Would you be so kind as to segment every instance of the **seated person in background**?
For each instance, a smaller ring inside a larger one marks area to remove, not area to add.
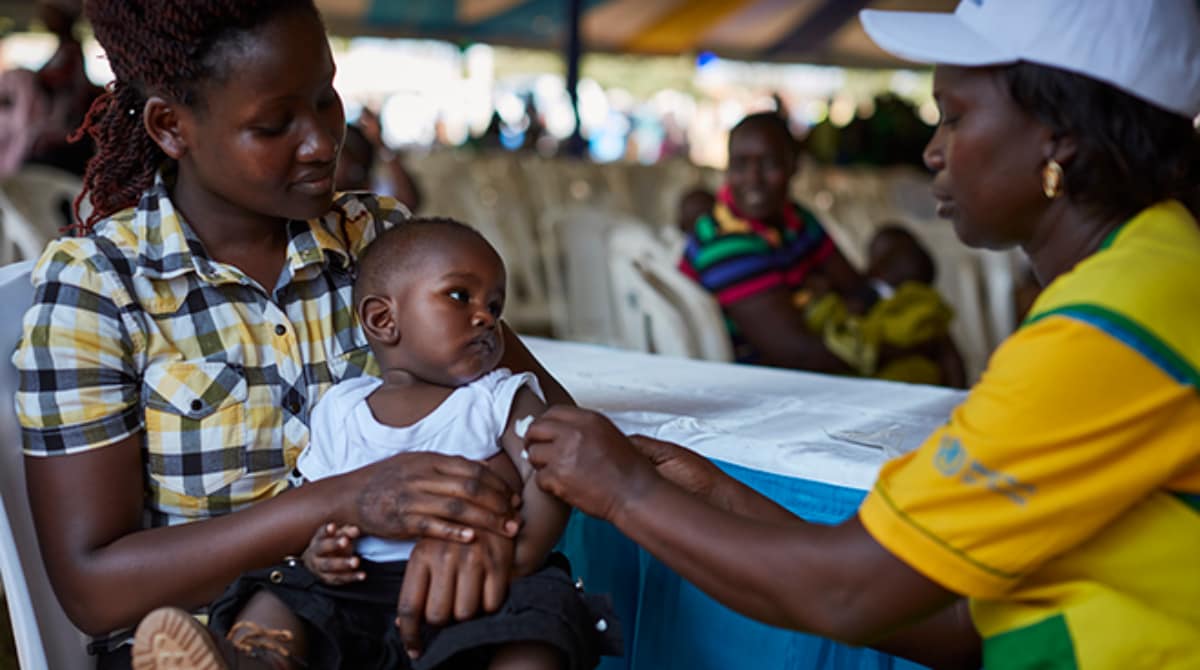
[[[392,150],[383,142],[379,117],[364,107],[356,125],[348,123],[335,174],[335,186],[338,191],[373,191],[396,198],[412,212],[417,212],[422,202],[422,195],[415,181],[405,168],[398,152]],[[386,176],[377,185],[374,173],[377,157],[386,170]]]
[[[702,186],[695,186],[684,193],[678,204],[676,224],[679,230],[685,235],[692,235],[697,221],[702,217],[711,213],[716,203],[715,196],[706,188]]]
[[[728,171],[711,212],[698,220],[685,248],[679,268],[711,292],[724,310],[738,361],[830,373],[850,373],[852,368],[826,348],[821,336],[807,327],[803,311],[796,308],[792,295],[811,281],[820,281],[842,295],[857,294],[864,282],[837,249],[814,215],[790,199],[789,183],[797,168],[798,146],[782,118],[774,113],[759,113],[744,118],[730,132]]]
[[[947,331],[955,314],[932,286],[936,271],[933,260],[913,235],[898,225],[888,225],[877,232],[870,243],[866,285],[859,295],[843,297],[833,292],[819,293],[819,287],[813,287],[812,293],[797,293],[797,306],[804,309],[811,330],[822,335],[825,346],[860,375],[898,381],[964,387],[966,380],[962,360]]]
[[[522,494],[522,526],[514,541],[486,532],[477,541],[496,544],[495,555],[511,562],[512,584],[483,583],[482,574],[460,567],[456,584],[431,583],[430,561],[443,560],[440,554],[424,550],[423,543],[362,536],[357,526],[328,523],[317,529],[301,559],[242,575],[211,608],[210,630],[228,640],[217,642],[184,610],[163,608],[145,617],[135,638],[134,667],[171,667],[160,650],[188,646],[210,656],[213,668],[226,667],[221,656],[249,655],[279,667],[348,668],[468,667],[475,668],[594,668],[601,653],[621,653],[616,623],[605,601],[574,586],[562,555],[548,556],[566,524],[570,508],[537,487],[524,452],[524,426],[546,409],[535,376],[497,367],[505,348],[498,327],[505,296],[505,269],[497,253],[477,231],[452,219],[415,219],[381,234],[361,256],[352,296],[356,313],[381,369],[381,378],[359,377],[335,385],[313,409],[312,439],[297,461],[297,471],[308,482],[336,476],[405,451],[430,451],[482,461]],[[412,611],[425,614],[426,625],[400,625]],[[467,619],[481,601],[490,614]]]
[[[77,141],[70,138],[83,121],[94,100],[102,93],[103,89],[91,82],[86,73],[83,50],[75,30],[82,13],[83,0],[37,0],[36,12],[44,25],[58,40],[57,48],[51,57],[36,73],[38,83],[46,97],[47,106],[44,117],[40,121],[40,130],[32,145],[27,161],[57,168],[82,176],[95,148],[91,139],[80,133]]]
[[[24,163],[45,122],[48,101],[38,85],[36,72],[24,69],[12,69],[0,73],[0,179],[4,179],[18,171]]]

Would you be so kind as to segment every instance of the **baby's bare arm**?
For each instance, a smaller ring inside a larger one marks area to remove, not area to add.
[[[522,499],[521,513],[523,525],[516,539],[515,555],[513,569],[516,576],[528,574],[540,568],[549,552],[557,542],[568,520],[570,507],[558,499],[542,491],[537,485],[534,477],[535,472],[524,455],[525,443],[523,435],[518,435],[517,425],[527,418],[540,416],[546,409],[545,403],[528,388],[522,388],[515,397],[506,428],[501,440],[504,454],[496,456],[511,461],[523,483],[520,488]]]

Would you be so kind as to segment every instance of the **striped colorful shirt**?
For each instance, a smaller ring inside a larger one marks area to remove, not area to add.
[[[835,246],[814,215],[796,203],[785,210],[782,225],[773,225],[741,216],[736,210],[728,185],[719,190],[713,212],[698,219],[687,242],[678,268],[715,296],[722,308],[765,291],[781,287],[794,291],[799,289],[810,274],[835,252]],[[739,360],[752,361],[756,355],[741,338],[734,323],[727,316],[726,320]]]
[[[136,206],[99,223],[91,236],[54,241],[34,269],[35,300],[24,321],[24,336],[13,358],[21,379],[16,401],[27,456],[46,457],[98,449],[138,433],[142,441],[148,493],[145,500],[148,525],[176,524],[228,513],[273,496],[286,488],[297,458],[309,441],[309,410],[333,383],[376,371],[375,362],[353,314],[351,292],[355,257],[379,232],[408,218],[407,210],[393,200],[362,194],[344,194],[323,219],[288,222],[288,257],[275,287],[263,287],[234,267],[211,260],[197,236],[175,210],[161,175]]]
[[[988,669],[1033,668],[1200,668],[1200,390],[1200,226],[1183,205],[1172,201],[1150,207],[1125,224],[1094,254],[1046,287],[1022,328],[996,351],[982,379],[944,427],[916,451],[887,464],[859,512],[865,528],[889,551],[946,588],[969,597],[973,621],[984,640],[984,663]]]

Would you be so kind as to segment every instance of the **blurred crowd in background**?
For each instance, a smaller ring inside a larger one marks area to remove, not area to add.
[[[561,249],[530,256],[529,249],[552,244],[554,221],[589,218],[571,208],[585,207],[606,225],[628,218],[658,229],[686,230],[696,218],[687,212],[691,195],[712,201],[727,166],[730,130],[744,117],[763,111],[779,115],[799,144],[801,169],[791,183],[791,197],[815,210],[852,264],[864,271],[868,244],[883,222],[898,220],[917,234],[947,271],[939,283],[960,315],[954,325],[971,376],[978,373],[989,350],[1012,329],[1027,300],[1013,306],[1011,273],[1021,273],[1018,260],[967,251],[935,217],[921,156],[938,118],[928,71],[736,61],[705,52],[667,56],[585,53],[580,64],[577,107],[569,97],[562,53],[474,43],[334,35],[330,40],[338,70],[335,80],[349,123],[337,180],[341,190],[370,190],[399,198],[414,211],[459,217],[488,232],[519,275],[512,317],[525,331],[606,343],[603,321],[564,314],[567,297],[550,295]],[[80,176],[91,151],[90,140],[67,142],[112,73],[86,22],[79,21],[81,0],[38,0],[32,26],[0,36],[0,180],[12,177],[25,165],[49,166]],[[28,238],[24,256],[35,256],[41,239],[72,223],[71,198],[59,198],[53,225]],[[78,183],[26,171],[64,194],[78,192]],[[991,289],[998,316],[988,320],[984,304]],[[987,264],[1000,268],[1001,281],[984,282]]]
[[[931,133],[937,110],[928,96],[928,74],[906,71],[849,70],[835,67],[737,62],[705,53],[682,56],[584,55],[579,90],[580,153],[596,162],[626,161],[647,164],[680,157],[701,166],[724,167],[728,128],[749,113],[774,109],[783,114],[813,160],[823,164],[852,165],[920,164],[920,149]],[[577,123],[565,85],[563,56],[553,52],[423,40],[367,38],[333,38],[339,71],[336,82],[352,122],[366,109],[378,116],[383,147],[417,153],[444,147],[469,147],[484,150],[531,151],[547,157],[565,153]],[[39,20],[28,32],[12,33],[0,40],[0,70],[5,73],[0,89],[0,142],[9,163],[17,156],[79,172],[88,147],[55,140],[79,124],[90,100],[112,76],[97,44],[77,19],[79,0],[52,0],[40,3]]]

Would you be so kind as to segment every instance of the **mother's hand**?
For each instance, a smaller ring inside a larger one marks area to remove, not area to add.
[[[518,513],[520,498],[504,481],[481,463],[462,458],[424,452],[399,454],[362,469],[354,485],[361,486],[355,502],[354,521],[366,534],[395,539],[427,537],[459,542],[472,542],[479,531],[489,531],[508,537],[515,536],[519,528]]]
[[[543,490],[593,516],[611,521],[621,505],[633,502],[646,487],[658,479],[652,464],[608,419],[593,411],[558,405],[548,410],[530,426],[526,434],[529,461],[537,469],[536,482]]]

